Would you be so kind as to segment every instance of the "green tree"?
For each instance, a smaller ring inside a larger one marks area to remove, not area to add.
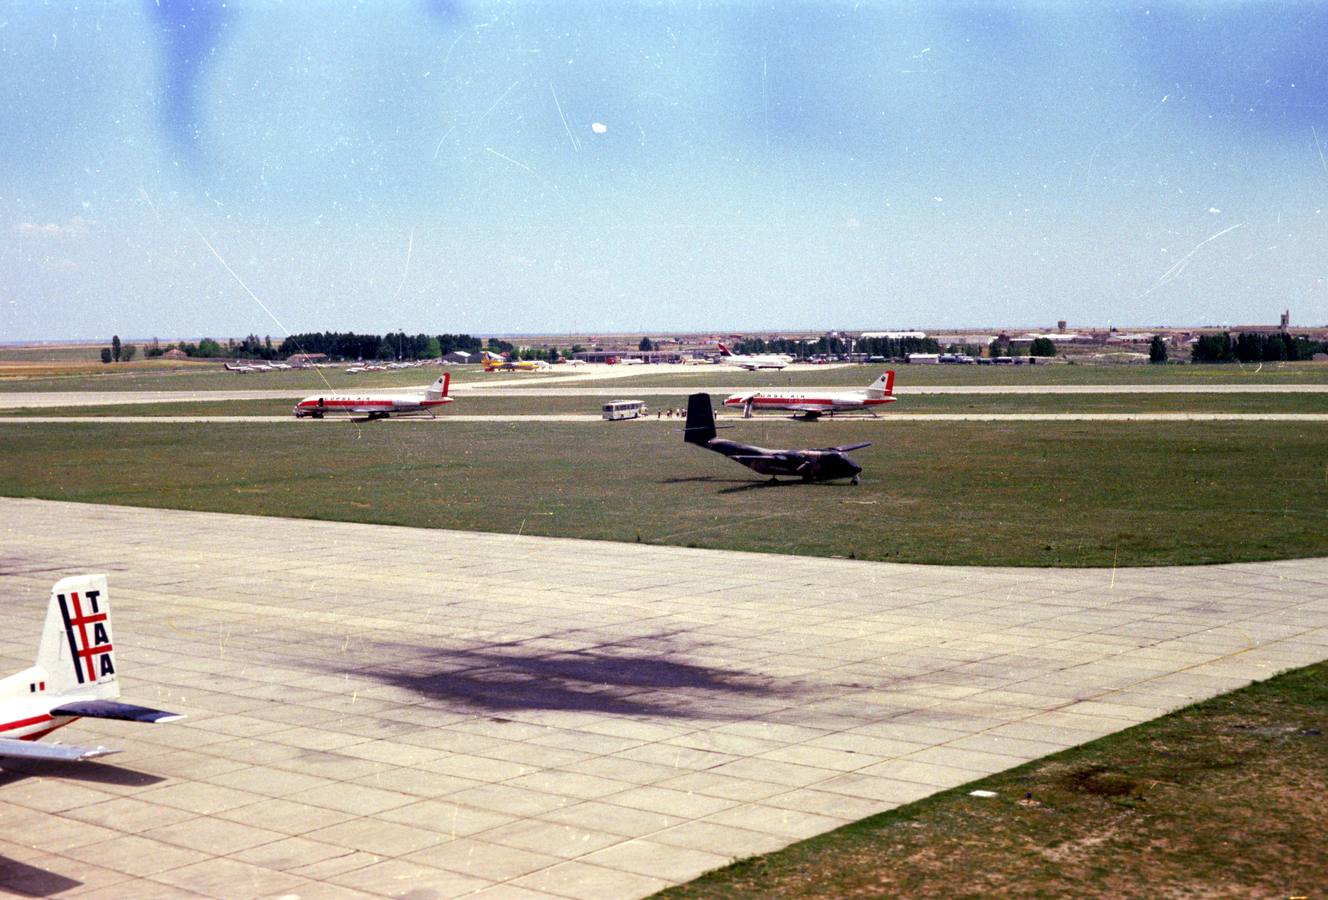
[[[1167,362],[1168,353],[1166,343],[1160,335],[1155,335],[1150,342],[1149,353],[1149,359],[1150,363],[1158,364]]]
[[[119,362],[121,358],[122,348],[121,341],[118,335],[113,335],[111,348],[114,361]]]
[[[1053,341],[1049,338],[1043,337],[1039,337],[1034,339],[1030,347],[1029,355],[1039,357],[1052,357],[1056,355],[1056,348]]]
[[[654,350],[654,344],[648,336],[644,336],[639,343],[638,347],[639,351],[645,352]]]
[[[196,356],[206,358],[218,358],[225,355],[223,348],[219,342],[209,337],[204,337],[199,342],[197,346],[190,352],[191,345],[185,345],[184,349],[192,356]]]
[[[999,338],[992,340],[988,348],[988,355],[993,358],[1009,355],[1009,344],[1004,342]]]
[[[101,361],[105,364],[111,364],[113,357],[113,353],[111,347],[103,347],[101,350]]]
[[[121,353],[122,361],[127,362],[131,361],[137,352],[137,345],[127,344],[122,346]]]
[[[1192,362],[1200,363],[1209,362],[1229,362],[1234,361],[1235,357],[1233,342],[1228,331],[1217,334],[1201,335],[1192,347]]]

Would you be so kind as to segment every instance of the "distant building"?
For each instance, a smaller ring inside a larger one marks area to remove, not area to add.
[[[454,350],[442,356],[442,361],[446,363],[461,364],[477,363],[479,360],[479,355],[470,353],[466,351]]]
[[[907,362],[910,364],[939,364],[940,360],[940,355],[936,353],[912,353],[907,355]]]
[[[179,348],[172,348],[165,351],[160,355],[162,359],[180,360],[189,359],[189,355]]]
[[[1285,310],[1281,315],[1280,320],[1280,331],[1285,332],[1289,330],[1290,321],[1289,310]]]
[[[327,355],[323,353],[298,353],[292,355],[287,358],[286,362],[292,365],[306,365],[315,363],[328,361]]]
[[[860,336],[861,339],[871,339],[875,338],[892,339],[901,339],[908,338],[923,339],[927,337],[926,331],[884,331],[882,332],[863,332]]]

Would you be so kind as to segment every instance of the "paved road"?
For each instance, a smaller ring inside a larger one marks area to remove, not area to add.
[[[100,742],[126,750],[97,764],[22,766],[0,777],[0,887],[35,895],[75,889],[116,896],[440,896],[631,897],[1128,726],[1287,668],[1328,658],[1328,559],[1208,567],[1108,570],[946,568],[1,499],[0,586],[7,627],[0,632],[0,662],[8,672],[30,664],[51,583],[65,573],[109,571],[119,668],[127,699],[188,713],[189,719],[160,727],[82,720],[61,733],[66,742]]]
[[[831,423],[872,422],[885,426],[923,421],[950,422],[1201,422],[1328,422],[1328,413],[1192,413],[1177,412],[1171,413],[890,413],[875,417],[848,414],[818,420]],[[200,415],[146,416],[42,416],[0,417],[0,427],[28,423],[51,424],[110,424],[253,423],[327,424],[352,421],[343,417],[298,420],[291,416],[220,416]],[[600,415],[585,414],[471,415],[444,412],[433,418],[416,416],[388,419],[393,423],[500,422],[562,422],[595,423],[604,421]],[[648,416],[638,421],[677,425],[678,419],[658,419]],[[717,416],[718,421],[741,422],[741,416]],[[779,417],[757,417],[754,421],[778,421]]]
[[[1144,385],[1016,385],[896,386],[896,392],[902,396],[930,394],[981,395],[1102,394],[1328,394],[1328,384],[1238,385]],[[236,400],[295,400],[318,392],[309,389],[285,390],[238,389],[198,391],[86,392],[0,392],[0,409],[67,407]],[[456,395],[535,397],[677,396],[702,391],[717,395],[753,391],[751,387],[732,386],[682,385],[667,387],[623,386],[616,390],[610,386],[531,386],[528,378],[518,381],[505,379],[500,382],[453,385],[452,392]],[[410,392],[410,388],[376,388],[366,385],[362,390],[377,393]],[[799,386],[797,390],[849,391],[854,388],[846,386],[818,388]]]

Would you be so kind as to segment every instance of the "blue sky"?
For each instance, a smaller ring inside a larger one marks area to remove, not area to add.
[[[1295,324],[1328,322],[1328,60],[1328,7],[1320,4],[1150,3],[784,3],[180,2],[14,3],[0,5],[0,340],[244,334],[323,329],[498,332],[937,327],[1111,323],[1126,325],[1269,322],[1290,306]]]

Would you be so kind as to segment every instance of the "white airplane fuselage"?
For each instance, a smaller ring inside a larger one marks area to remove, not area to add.
[[[747,417],[752,412],[762,410],[784,410],[800,413],[811,420],[822,414],[842,411],[871,410],[875,407],[894,402],[896,398],[893,394],[894,371],[885,371],[866,390],[844,391],[800,391],[776,389],[753,391],[731,395],[723,401],[725,407],[743,408]]]
[[[332,393],[310,396],[298,402],[292,411],[296,418],[308,417],[321,418],[330,413],[361,415],[376,418],[417,413],[432,413],[433,409],[451,402],[455,399],[449,396],[450,372],[440,376],[424,393],[394,393],[348,394]]]
[[[749,401],[753,410],[781,410],[830,412],[864,410],[894,402],[893,395],[870,399],[863,391],[826,393],[772,391],[752,394],[734,394],[724,400],[725,407],[744,407]]]

